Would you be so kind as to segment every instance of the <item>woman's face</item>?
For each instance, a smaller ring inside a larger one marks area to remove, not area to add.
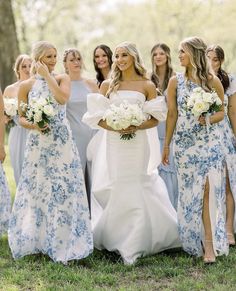
[[[221,63],[216,54],[215,51],[210,51],[207,53],[207,57],[212,68],[215,73],[217,73],[219,71],[221,64]]]
[[[29,78],[30,76],[30,71],[32,60],[30,59],[24,59],[22,63],[20,64],[19,68],[19,72],[20,80],[25,80]]]
[[[154,63],[158,68],[158,66],[162,66],[166,64],[167,62],[167,56],[165,52],[162,48],[158,47],[159,48],[156,48],[153,54],[153,59]]]
[[[100,69],[104,69],[109,67],[110,69],[109,60],[108,62],[108,57],[104,50],[100,48],[97,48],[94,55],[94,59],[96,63],[98,68]]]
[[[124,71],[128,69],[133,66],[134,66],[134,58],[128,53],[127,49],[120,47],[121,48],[117,48],[115,52],[115,62],[118,67],[121,71]]]
[[[179,49],[178,56],[180,61],[180,65],[186,67],[190,66],[191,62],[190,64],[190,58],[188,53],[186,52],[185,51],[183,47],[181,45]]]
[[[82,67],[82,60],[80,55],[79,54],[75,54],[71,52],[69,53],[68,53],[65,64],[65,66],[68,71],[68,73],[75,72],[80,72],[80,71]]]
[[[57,61],[57,53],[55,49],[54,48],[50,48],[46,50],[44,56],[39,60],[43,63],[48,67],[50,73],[51,72],[53,71]]]

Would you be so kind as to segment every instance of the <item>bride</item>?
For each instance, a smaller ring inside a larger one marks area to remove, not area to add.
[[[88,94],[88,110],[82,120],[93,128],[101,128],[91,141],[87,150],[88,157],[92,160],[92,183],[91,212],[95,247],[99,249],[105,249],[118,252],[122,257],[125,264],[133,264],[138,257],[144,256],[180,246],[178,237],[176,213],[169,200],[165,184],[158,174],[157,167],[160,162],[160,151],[156,128],[158,121],[166,119],[166,106],[162,97],[156,98],[156,90],[154,84],[147,79],[145,70],[142,64],[140,56],[134,44],[126,42],[116,46],[112,70],[111,79],[103,82],[100,89],[100,94]],[[134,104],[141,104],[143,111],[149,114],[150,118],[137,127],[131,126],[123,130],[117,131],[107,125],[106,120],[102,119],[105,111],[112,104],[118,105],[125,101]],[[131,134],[135,132],[135,137],[129,140],[120,140],[120,134]]]

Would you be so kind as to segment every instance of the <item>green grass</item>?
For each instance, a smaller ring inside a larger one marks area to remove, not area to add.
[[[194,258],[189,256],[182,251],[157,254],[158,255],[139,259],[135,266],[124,266],[119,256],[115,254],[104,251],[96,251],[89,257],[83,260],[70,262],[67,266],[52,262],[47,256],[41,255],[34,255],[26,257],[16,261],[12,259],[6,235],[0,241],[0,291],[36,290],[39,291],[46,290],[50,291],[59,290],[73,291],[94,290],[118,290],[122,291],[167,290],[185,291],[200,290],[232,291],[236,289],[236,248],[231,248],[229,256],[219,257],[216,264],[205,266],[200,258]],[[4,166],[7,175],[12,195],[14,195],[15,187],[12,170],[7,156]]]

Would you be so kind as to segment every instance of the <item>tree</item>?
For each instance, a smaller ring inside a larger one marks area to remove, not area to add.
[[[2,89],[4,89],[6,86],[14,81],[14,73],[12,67],[19,52],[18,40],[17,38],[15,22],[13,13],[11,0],[0,1],[0,33],[1,37],[0,40],[0,80]]]

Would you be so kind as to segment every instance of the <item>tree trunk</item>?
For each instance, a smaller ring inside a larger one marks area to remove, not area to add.
[[[0,3],[0,82],[2,90],[8,85],[15,81],[15,76],[12,68],[14,64],[15,60],[19,53],[19,49],[15,22],[12,8],[12,4],[11,0],[1,0]]]

